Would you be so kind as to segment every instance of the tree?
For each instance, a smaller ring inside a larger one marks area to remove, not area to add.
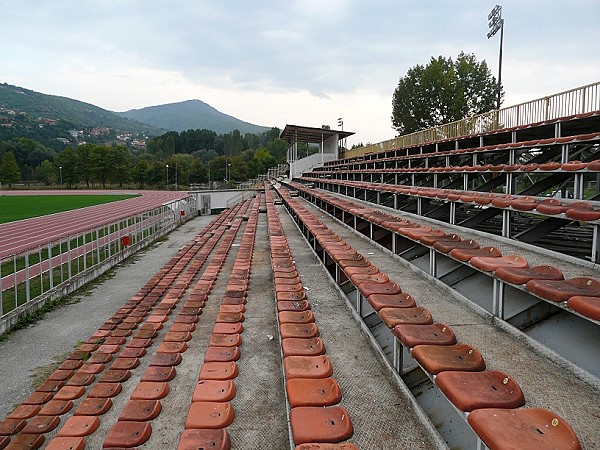
[[[70,187],[79,181],[79,178],[77,170],[77,164],[78,160],[76,151],[72,147],[67,147],[56,155],[54,159],[54,163],[59,170],[59,178],[62,173],[62,181]]]
[[[392,106],[392,125],[400,135],[434,127],[495,109],[497,83],[485,61],[478,62],[473,54],[461,52],[456,60],[442,57],[432,58],[427,66],[417,65],[409,69],[406,75],[400,79],[393,95]]]
[[[15,157],[13,153],[9,151],[4,153],[1,161],[0,170],[0,182],[8,184],[11,188],[13,183],[18,183],[21,179],[21,174]]]
[[[59,178],[59,172],[56,166],[49,161],[44,159],[40,165],[35,168],[34,172],[34,176],[36,180],[43,183],[47,185],[51,185],[56,184]]]

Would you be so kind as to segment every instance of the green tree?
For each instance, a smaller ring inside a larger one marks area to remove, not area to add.
[[[35,168],[34,172],[34,176],[36,180],[43,183],[47,185],[52,185],[56,184],[59,179],[59,175],[57,167],[48,160],[44,160],[40,165]]]
[[[404,77],[400,78],[392,98],[392,125],[400,135],[434,127],[495,109],[497,83],[485,61],[478,62],[473,54],[461,52],[455,62],[450,58],[439,57],[431,59],[427,66],[417,65],[409,69]]]
[[[0,182],[4,183],[9,185],[9,188],[13,186],[11,185],[18,182],[21,180],[21,173],[18,166],[16,159],[14,155],[10,150],[4,153],[1,161],[0,170]]]
[[[59,170],[59,177],[62,173],[62,182],[67,184],[70,187],[78,182],[79,180],[77,169],[77,163],[78,161],[77,154],[73,148],[68,147],[58,153],[54,160],[54,164]]]
[[[129,149],[123,146],[106,147],[107,155],[107,160],[109,176],[108,177],[109,181],[113,183],[117,183],[121,186],[130,180],[130,176],[132,168],[131,155]]]

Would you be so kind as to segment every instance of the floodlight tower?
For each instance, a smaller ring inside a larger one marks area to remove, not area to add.
[[[502,59],[503,37],[503,31],[504,19],[500,16],[502,16],[502,6],[496,5],[491,11],[488,16],[488,25],[490,30],[487,34],[488,39],[492,38],[500,30],[500,38],[499,61],[497,89],[497,110],[501,109],[500,108],[501,100],[501,79]]]

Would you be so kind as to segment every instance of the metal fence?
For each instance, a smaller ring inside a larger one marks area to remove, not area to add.
[[[70,287],[77,278],[86,281],[91,280],[129,256],[170,231],[180,223],[194,216],[197,208],[195,198],[190,196],[121,220],[96,226],[75,235],[66,237],[0,260],[0,333],[4,332],[22,316],[41,306],[47,299],[59,297],[71,291]]]
[[[386,141],[345,151],[341,158],[348,158],[360,156],[370,153],[384,151],[421,144],[438,140],[458,137],[490,131],[501,128],[507,128],[551,120],[600,110],[600,82],[594,83],[542,98],[478,115],[432,128],[397,137]]]

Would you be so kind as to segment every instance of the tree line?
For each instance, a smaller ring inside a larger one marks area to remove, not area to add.
[[[177,188],[196,184],[242,182],[267,172],[269,168],[285,162],[287,145],[279,136],[280,132],[276,127],[262,134],[249,133],[242,135],[237,129],[230,133],[218,134],[209,130],[190,130],[182,132],[172,131],[148,140],[145,150],[134,150],[122,145],[104,145],[87,143],[57,151],[48,148],[34,140],[22,137],[0,142],[0,183],[11,186],[18,183],[54,186],[59,185],[70,188],[81,187],[134,186],[138,188]]]

